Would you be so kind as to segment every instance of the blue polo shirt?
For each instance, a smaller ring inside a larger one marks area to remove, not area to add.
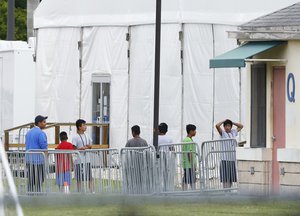
[[[44,149],[48,149],[47,138],[47,137],[44,131],[43,131],[38,127],[36,126],[27,132],[25,141],[26,147],[26,151],[33,150]],[[27,154],[26,157],[26,161],[29,162],[33,162],[37,164],[43,163],[44,159],[42,155],[43,154],[37,154],[31,153],[33,154]]]

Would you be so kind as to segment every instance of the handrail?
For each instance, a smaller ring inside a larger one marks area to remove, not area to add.
[[[33,122],[31,123],[24,124],[19,126],[4,130],[4,132],[9,132],[19,129],[30,126],[34,126],[34,123]]]
[[[47,123],[47,125],[45,129],[51,128],[57,126],[76,126],[76,124],[74,123],[53,123],[49,122],[51,123]],[[109,126],[109,124],[105,123],[87,123],[84,125],[89,126],[94,126],[98,127],[103,126]]]
[[[65,122],[63,123],[51,122],[47,122],[47,125],[45,129],[46,129],[56,126],[76,126],[76,124],[74,123],[69,123]],[[30,126],[34,126],[35,125],[34,122],[29,123],[25,124],[15,127],[4,130],[4,132],[9,132],[26,127]],[[103,126],[107,126],[110,124],[104,123],[86,123],[86,126],[96,126],[98,127]]]
[[[95,127],[99,128],[102,127],[103,129],[103,136],[101,141],[99,136],[96,141],[96,142],[100,144],[94,144],[98,146],[93,148],[98,148],[99,145],[102,145],[105,147],[109,146],[108,141],[108,132],[109,124],[107,123],[86,123],[85,125],[89,127]],[[70,123],[65,122],[61,123],[57,122],[47,122],[47,127],[46,125],[45,130],[53,128],[55,129],[55,144],[50,144],[47,146],[51,146],[50,149],[59,143],[59,139],[60,127],[63,126],[76,126],[76,124],[74,123],[68,122]],[[31,128],[35,125],[32,121],[31,123],[24,124],[19,126],[4,130],[5,136],[4,143],[6,152],[7,151],[8,151],[10,146],[12,147],[17,145],[18,146],[22,146],[25,144],[9,144],[9,133],[16,130],[20,130],[23,128]],[[100,149],[104,147],[100,146]]]

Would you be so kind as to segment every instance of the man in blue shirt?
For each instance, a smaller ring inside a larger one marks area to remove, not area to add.
[[[30,129],[26,135],[25,141],[26,149],[26,164],[28,180],[28,192],[41,192],[42,184],[44,180],[44,157],[43,153],[34,152],[28,153],[28,151],[33,150],[40,150],[42,151],[48,149],[47,137],[44,131],[42,131],[46,126],[46,119],[49,118],[44,116],[38,115],[35,119],[35,126],[31,129]]]

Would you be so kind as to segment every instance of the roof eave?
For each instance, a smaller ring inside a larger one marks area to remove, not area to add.
[[[267,40],[300,40],[300,30],[299,32],[289,31],[229,31],[228,33],[228,37],[230,38],[234,38],[240,40],[254,41]]]

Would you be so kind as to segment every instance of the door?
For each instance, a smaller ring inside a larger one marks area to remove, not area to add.
[[[260,64],[253,64],[251,67],[251,142],[250,144],[251,148],[266,148],[266,64],[258,63]]]
[[[93,85],[92,86],[93,90],[92,103],[92,119],[94,123],[98,123],[109,124],[110,114],[110,75],[92,74],[92,81]],[[94,127],[92,135],[93,135],[93,140],[95,140],[96,144],[108,144],[109,142],[108,138],[109,136],[109,131],[108,127],[99,127],[101,128]]]
[[[279,193],[279,164],[277,160],[277,148],[285,148],[285,88],[285,66],[279,67],[273,67],[273,80],[272,84],[273,104],[273,138],[272,136],[273,143],[273,147],[272,154],[273,158],[272,163],[272,183],[273,188],[272,192],[276,194]]]

